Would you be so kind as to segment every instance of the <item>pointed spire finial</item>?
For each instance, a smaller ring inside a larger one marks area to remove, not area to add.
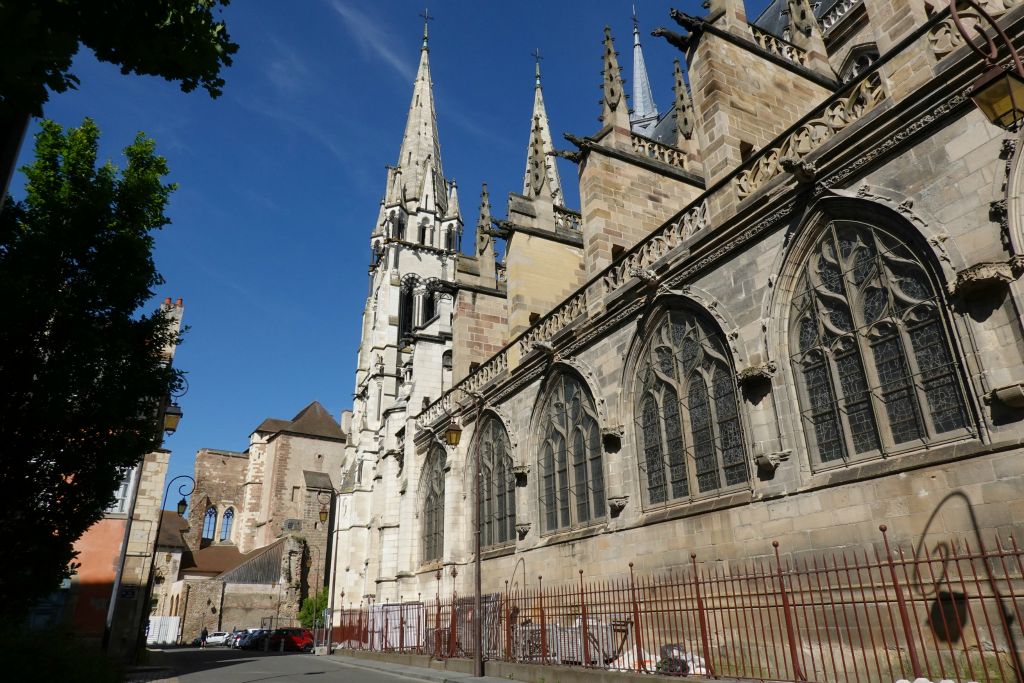
[[[614,124],[618,127],[629,129],[629,120],[628,107],[622,105],[624,84],[615,49],[610,27],[604,26],[603,57],[602,114],[600,118],[604,125]]]
[[[426,7],[423,12],[419,16],[424,19],[424,23],[423,40],[422,49],[427,51],[428,47],[428,22],[435,18],[429,14],[429,11]]]
[[[479,214],[477,225],[478,228],[489,229],[491,222],[491,213],[487,183],[485,181],[482,186],[480,201]]]
[[[637,18],[634,5],[633,56],[633,85],[632,100],[633,110],[630,115],[631,130],[641,134],[646,134],[652,130],[657,123],[658,114],[648,76],[641,44]]]
[[[638,21],[638,17],[635,2],[632,6],[632,15],[634,30],[634,34],[638,37],[639,32]]]
[[[681,147],[684,140],[690,140],[693,134],[694,120],[693,104],[683,76],[680,62],[677,58],[674,62],[674,92],[676,96],[675,106],[676,112],[676,145]]]
[[[540,63],[543,58],[539,49],[540,48],[536,48],[531,54],[534,58],[536,63],[535,76],[535,88],[541,88],[541,76]]]

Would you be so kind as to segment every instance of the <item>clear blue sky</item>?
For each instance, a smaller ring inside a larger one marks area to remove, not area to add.
[[[154,301],[183,297],[188,331],[174,363],[187,373],[190,390],[180,401],[185,415],[178,432],[164,443],[173,453],[169,477],[191,473],[195,452],[202,447],[244,450],[252,429],[267,417],[289,418],[314,399],[336,415],[350,407],[362,309],[367,293],[368,242],[384,188],[385,164],[395,163],[412,89],[422,33],[421,3],[395,0],[236,0],[224,13],[232,37],[240,46],[221,98],[212,101],[204,92],[182,93],[176,85],[155,78],[124,76],[83,49],[72,70],[81,80],[79,90],[51,97],[45,115],[68,127],[92,116],[102,130],[102,156],[119,162],[120,151],[140,129],[155,139],[179,186],[168,207],[172,223],[157,236],[156,262],[166,281]],[[431,1],[430,55],[445,176],[457,179],[466,230],[463,244],[472,244],[481,181],[489,184],[495,215],[504,216],[507,192],[521,192],[533,97],[533,49],[541,49],[544,93],[556,146],[566,148],[560,133],[591,134],[598,130],[602,27],[611,25],[627,80],[631,79],[631,3],[619,0],[484,2],[477,0]],[[678,30],[667,14],[671,5],[689,14],[704,14],[697,0],[636,2],[649,75],[660,112],[672,105],[672,62],[680,53],[648,33],[659,24]],[[568,205],[578,209],[575,165],[559,160]],[[750,21],[765,6],[765,0],[747,3]],[[22,149],[21,164],[31,160],[31,140]],[[12,183],[12,195],[22,196],[20,176]]]

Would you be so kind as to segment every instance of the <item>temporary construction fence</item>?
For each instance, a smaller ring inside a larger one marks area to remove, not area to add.
[[[618,580],[588,581],[581,570],[578,582],[551,587],[538,576],[536,587],[484,595],[481,604],[481,646],[484,658],[525,663],[566,665],[676,675],[698,675],[756,680],[844,683],[918,679],[1021,683],[1024,553],[1013,538],[993,540],[992,545],[958,539],[916,552],[891,545],[882,525],[879,543],[871,548],[782,557],[777,542],[772,556],[733,564],[691,562],[664,576],[640,577],[630,563],[628,576]],[[436,596],[432,599],[341,609],[332,636],[340,647],[362,650],[414,652],[441,658],[473,656],[473,596]]]

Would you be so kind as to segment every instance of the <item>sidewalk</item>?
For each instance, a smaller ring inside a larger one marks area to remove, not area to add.
[[[329,657],[346,665],[386,673],[395,674],[432,683],[467,683],[471,682],[492,683],[508,683],[508,679],[488,676],[477,678],[470,673],[408,665],[358,657],[349,656],[344,654],[334,654]]]

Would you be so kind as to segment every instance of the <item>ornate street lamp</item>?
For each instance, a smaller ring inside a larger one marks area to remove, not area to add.
[[[448,446],[455,447],[460,443],[462,429],[456,418],[453,417],[446,429],[444,433],[445,442]]]
[[[176,430],[183,416],[183,412],[178,404],[170,401],[166,406],[164,411],[163,430],[169,435],[173,434]]]
[[[976,0],[950,0],[950,11],[955,25],[969,47],[983,59],[989,68],[973,85],[971,97],[975,104],[991,123],[1007,130],[1016,131],[1024,117],[1024,67],[1014,46],[1006,34]],[[998,49],[994,40],[979,26],[974,27],[975,32],[985,40],[985,49],[978,47],[962,22],[957,5],[957,1],[963,1],[990,25],[996,35],[1007,48],[1012,64],[998,64]]]

